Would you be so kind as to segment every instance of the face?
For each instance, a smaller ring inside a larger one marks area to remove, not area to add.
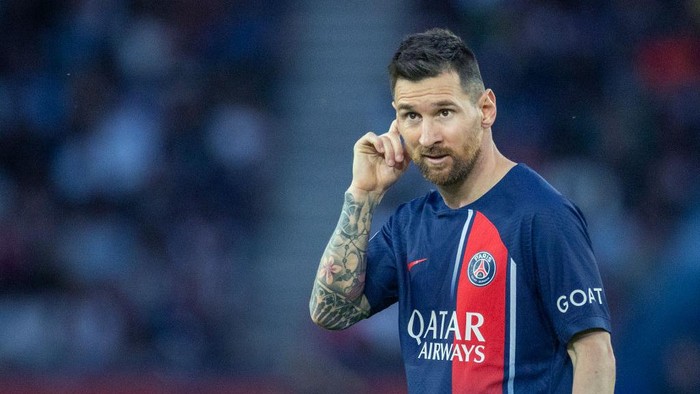
[[[463,91],[457,74],[453,72],[445,72],[436,77],[424,79],[416,82],[400,79],[396,83],[394,93],[394,107],[396,111],[399,129],[407,151],[426,179],[439,186],[449,186],[462,183],[472,171],[480,156],[482,141],[484,133],[482,113],[478,105],[468,94]]]

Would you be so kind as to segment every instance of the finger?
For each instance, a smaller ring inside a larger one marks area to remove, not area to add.
[[[394,145],[392,141],[392,137],[388,133],[378,137],[382,143],[384,150],[384,159],[387,165],[393,167],[397,161],[396,156]]]
[[[357,141],[356,146],[358,152],[367,153],[371,153],[376,152],[382,154],[384,153],[384,145],[380,138],[376,134],[372,132],[368,132],[361,138]]]
[[[396,119],[394,119],[390,125],[389,130],[390,133],[400,134],[398,127],[398,123]]]
[[[401,140],[401,136],[398,129],[398,124],[395,119],[391,124],[391,125],[387,133],[388,137],[393,149],[395,162],[400,163],[404,161],[405,153],[405,149]]]

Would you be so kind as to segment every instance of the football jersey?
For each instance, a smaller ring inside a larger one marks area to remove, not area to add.
[[[398,301],[400,341],[409,393],[505,393],[570,392],[573,375],[572,365],[566,350],[568,342],[575,334],[587,329],[598,328],[610,331],[610,320],[605,294],[584,219],[580,211],[536,173],[525,165],[517,164],[489,191],[475,202],[458,209],[448,208],[439,193],[434,191],[400,206],[369,242],[365,291],[373,315]]]

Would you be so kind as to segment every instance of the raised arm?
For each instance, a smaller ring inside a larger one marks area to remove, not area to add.
[[[329,329],[344,329],[369,316],[370,306],[363,293],[364,289],[366,266],[366,253],[373,213],[387,189],[394,184],[408,167],[410,160],[403,147],[394,120],[388,132],[380,136],[368,133],[358,140],[354,147],[353,168],[353,182],[346,192],[340,219],[321,258],[315,279],[309,304],[311,318],[317,325]]]
[[[366,193],[358,198],[349,189],[345,194],[345,198],[340,219],[332,236],[322,256],[314,283],[310,304],[311,319],[317,324],[328,329],[344,329],[369,315],[369,304],[363,293],[364,287],[366,259],[366,250],[373,210],[378,201],[369,197]]]

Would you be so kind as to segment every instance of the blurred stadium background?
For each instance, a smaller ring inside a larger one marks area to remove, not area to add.
[[[500,110],[493,134],[505,154],[538,170],[582,208],[589,223],[612,311],[620,393],[700,393],[700,13],[700,0],[624,0],[572,2],[561,0],[330,1],[106,0],[0,0],[0,392],[172,392],[251,393],[404,392],[393,310],[339,333],[324,332],[309,323],[307,301],[317,262],[338,217],[343,192],[349,183],[353,141],[368,130],[384,132],[393,117],[385,66],[402,36],[431,27],[448,27],[462,36],[476,52],[487,85],[495,90]],[[428,189],[414,170],[387,196],[378,217],[381,222],[396,204]]]

